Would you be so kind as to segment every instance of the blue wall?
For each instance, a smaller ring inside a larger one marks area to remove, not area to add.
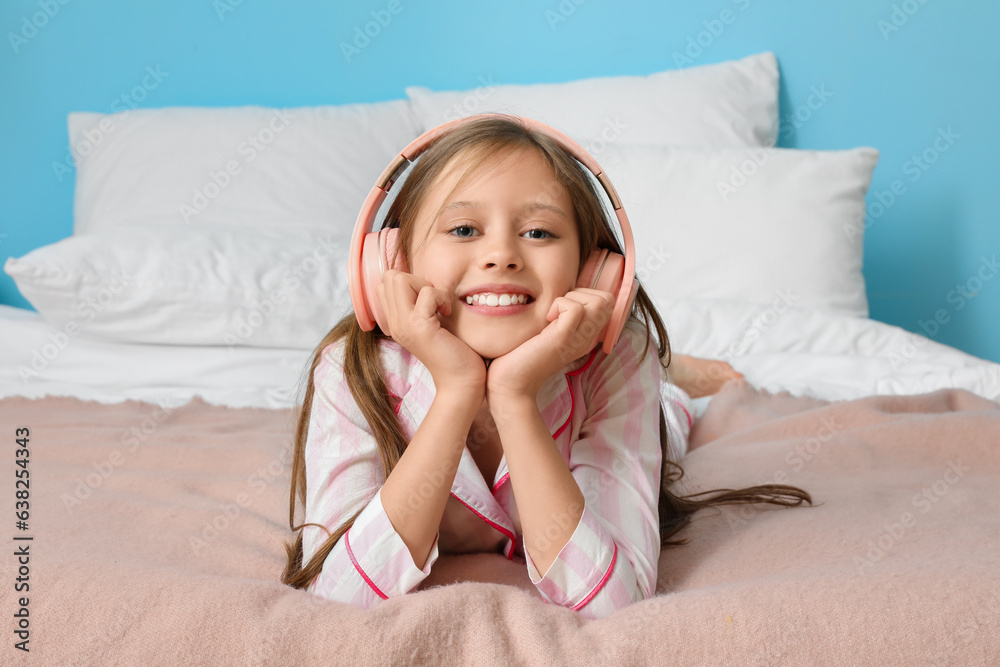
[[[782,74],[781,112],[786,128],[778,146],[835,150],[870,144],[882,152],[869,196],[870,222],[865,239],[865,270],[872,317],[915,332],[941,308],[948,320],[931,338],[1000,363],[1000,281],[982,261],[1000,253],[997,114],[1000,107],[1000,4],[992,0],[844,0],[832,4],[786,0],[726,0],[493,2],[378,0],[332,3],[315,0],[145,0],[5,0],[0,7],[4,44],[0,46],[0,260],[71,235],[74,177],[52,166],[68,158],[66,114],[73,109],[106,112],[124,109],[134,88],[141,107],[242,105],[293,106],[401,99],[408,84],[443,89],[474,88],[482,77],[497,83],[557,82],[602,75],[645,74],[675,67],[675,57],[700,39],[689,64],[708,64],[770,50],[777,55]],[[342,48],[373,15],[392,18],[371,42],[347,58]],[[804,122],[791,121],[815,85],[833,95]],[[0,302],[29,308],[5,273],[0,276]],[[730,23],[715,22],[724,10],[732,12]],[[161,81],[146,76],[147,68],[159,68]],[[951,144],[935,138],[951,130]],[[913,159],[927,153],[922,168]]]

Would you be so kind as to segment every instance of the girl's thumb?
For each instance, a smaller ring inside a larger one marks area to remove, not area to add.
[[[557,319],[561,311],[560,307],[559,299],[556,299],[551,305],[549,310],[546,315],[546,319],[549,323]]]
[[[446,316],[450,316],[452,314],[453,306],[452,304],[453,300],[448,292],[440,289],[435,289],[435,296],[438,306],[437,310]]]

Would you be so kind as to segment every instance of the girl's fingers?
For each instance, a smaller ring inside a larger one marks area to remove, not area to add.
[[[404,314],[400,309],[415,302],[417,290],[411,284],[415,276],[393,269],[389,269],[384,273],[382,284],[385,289],[386,299],[393,313],[397,317]]]
[[[443,290],[435,289],[437,308],[444,316],[449,316],[452,314],[453,310],[454,299],[451,294]]]
[[[563,298],[580,304],[586,310],[594,314],[597,319],[603,323],[610,319],[614,306],[614,295],[608,292],[586,288],[577,288],[567,293]],[[603,311],[605,315],[599,315]]]
[[[590,305],[600,308],[601,307],[606,307],[613,310],[615,296],[609,292],[585,288],[576,288],[565,295],[566,298],[579,302],[585,306]]]
[[[445,317],[452,313],[452,305],[450,297],[445,291],[428,286],[425,286],[419,291],[415,305],[414,312],[422,318],[429,318],[434,316],[436,312],[440,310]]]
[[[579,324],[583,317],[585,310],[584,305],[577,301],[563,297],[558,297],[553,302],[546,316],[548,321],[551,322],[558,320],[558,326],[565,328],[576,328]]]
[[[608,321],[613,310],[614,298],[610,293],[587,289],[576,289],[554,300],[547,314],[548,321],[553,323],[555,335],[564,340],[564,344],[572,348],[574,354],[593,343],[593,339]]]
[[[435,288],[427,281],[415,275],[391,269],[384,274],[382,283],[375,290],[384,300],[383,309],[386,314],[391,329],[402,334],[414,316],[420,319],[429,319],[439,310],[446,316],[451,314],[452,309],[451,298],[448,292]]]
[[[547,320],[552,321],[561,312],[569,307],[567,303],[575,303],[588,310],[595,311],[607,307],[609,311],[613,308],[613,296],[606,292],[584,288],[578,288],[554,300],[547,314]]]

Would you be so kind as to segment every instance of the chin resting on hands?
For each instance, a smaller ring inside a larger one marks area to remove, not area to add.
[[[487,392],[491,395],[529,396],[535,399],[545,380],[565,365],[591,351],[598,342],[598,336],[611,317],[614,304],[614,296],[607,292],[586,288],[577,288],[554,300],[546,316],[549,323],[540,333],[526,341],[513,350],[493,360],[489,367],[487,377]]]

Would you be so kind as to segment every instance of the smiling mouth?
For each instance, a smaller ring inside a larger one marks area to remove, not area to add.
[[[531,296],[524,294],[494,293],[487,292],[483,292],[469,295],[465,297],[465,302],[470,305],[491,307],[514,306],[530,303],[534,300]]]

